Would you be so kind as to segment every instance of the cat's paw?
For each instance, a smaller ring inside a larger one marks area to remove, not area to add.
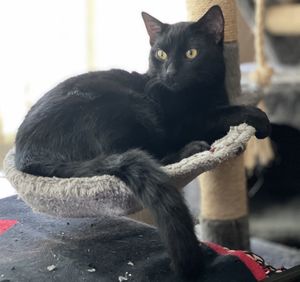
[[[269,120],[265,112],[264,112],[258,108],[254,107],[247,107],[246,119],[245,122],[250,125],[254,127],[256,130],[255,136],[259,139],[263,139],[269,136],[271,132],[271,125]]]
[[[210,150],[211,146],[207,143],[204,141],[194,141],[190,143],[189,143],[182,149],[180,153],[180,157],[181,159],[189,157],[197,153],[199,153],[205,151]]]

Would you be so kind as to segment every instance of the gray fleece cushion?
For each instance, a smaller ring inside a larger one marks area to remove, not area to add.
[[[14,148],[8,152],[4,162],[4,170],[7,178],[17,191],[19,195],[34,211],[62,217],[93,217],[103,215],[127,215],[142,209],[141,205],[137,202],[128,188],[121,180],[114,176],[108,175],[90,177],[74,178],[41,177],[35,176],[18,171],[15,167],[14,156]],[[232,127],[226,136],[212,144],[212,150],[196,154],[179,162],[163,167],[177,188],[181,188],[190,182],[201,173],[212,169],[221,163],[234,157],[244,150],[248,141],[255,134],[255,129],[247,124],[239,124],[241,125]]]

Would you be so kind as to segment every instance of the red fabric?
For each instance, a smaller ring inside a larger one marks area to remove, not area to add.
[[[17,220],[0,220],[0,235],[2,235],[4,233],[13,226],[17,223]]]
[[[267,275],[264,268],[258,263],[249,255],[245,252],[241,251],[230,250],[219,245],[209,242],[205,242],[205,244],[216,252],[221,255],[232,255],[238,257],[247,267],[251,272],[256,279],[257,281],[261,281],[268,277],[267,276]]]

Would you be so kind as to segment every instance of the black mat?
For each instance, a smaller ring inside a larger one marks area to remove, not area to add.
[[[0,218],[5,219],[16,219],[20,222],[0,237],[0,272],[1,278],[19,282],[24,281],[119,281],[119,277],[132,277],[131,281],[146,281],[144,276],[149,277],[149,281],[176,281],[176,277],[170,277],[172,272],[168,269],[169,260],[163,251],[156,229],[122,218],[109,218],[94,219],[90,218],[80,219],[60,219],[33,213],[21,200],[11,197],[0,201]],[[47,267],[53,265],[57,267],[54,271],[48,271]],[[164,275],[169,276],[164,280]]]
[[[103,282],[114,281],[149,281],[153,282],[182,281],[173,274],[169,267],[169,260],[161,243],[155,228],[132,221],[125,218],[109,218],[59,219],[34,213],[20,200],[15,196],[0,200],[0,219],[18,219],[18,224],[0,236],[0,281],[28,282],[55,281],[99,281]],[[260,241],[257,248],[260,249],[267,245]],[[55,266],[54,271],[46,268],[51,266]],[[280,254],[284,253],[283,249],[279,249]],[[300,253],[298,257],[300,262]]]

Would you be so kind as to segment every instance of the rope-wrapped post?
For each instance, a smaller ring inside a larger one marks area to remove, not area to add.
[[[223,245],[232,249],[249,249],[249,236],[248,213],[246,182],[245,172],[243,160],[243,154],[238,157],[223,163],[213,170],[205,173],[200,176],[201,195],[201,208],[200,229],[201,239],[205,241],[211,241]],[[231,102],[234,102],[235,98],[239,96],[241,92],[240,81],[239,56],[237,37],[237,12],[235,0],[186,0],[189,20],[196,21],[208,11],[213,5],[219,5],[222,9],[225,21],[224,40],[224,55],[226,67],[226,76],[225,80],[226,88],[228,94]]]
[[[265,56],[264,47],[264,43],[265,21],[265,5],[264,0],[256,0],[255,21],[255,28],[254,32],[255,38],[255,57],[257,66],[255,71],[252,75],[252,79],[255,83],[261,87],[268,86],[270,83],[273,72],[272,68],[267,64]]]
[[[256,70],[250,74],[250,78],[258,89],[262,92],[264,92],[264,89],[270,85],[273,73],[272,68],[268,65],[265,54],[265,44],[264,40],[265,34],[265,0],[256,0],[255,13],[255,27],[254,31],[255,39],[255,50]],[[262,140],[257,140],[254,136],[250,141],[247,149],[245,153],[245,164],[247,168],[250,172],[253,170],[257,163],[266,166],[274,159],[274,153],[272,147],[270,138],[266,138]],[[257,105],[261,110],[266,111],[265,105],[263,100]]]

